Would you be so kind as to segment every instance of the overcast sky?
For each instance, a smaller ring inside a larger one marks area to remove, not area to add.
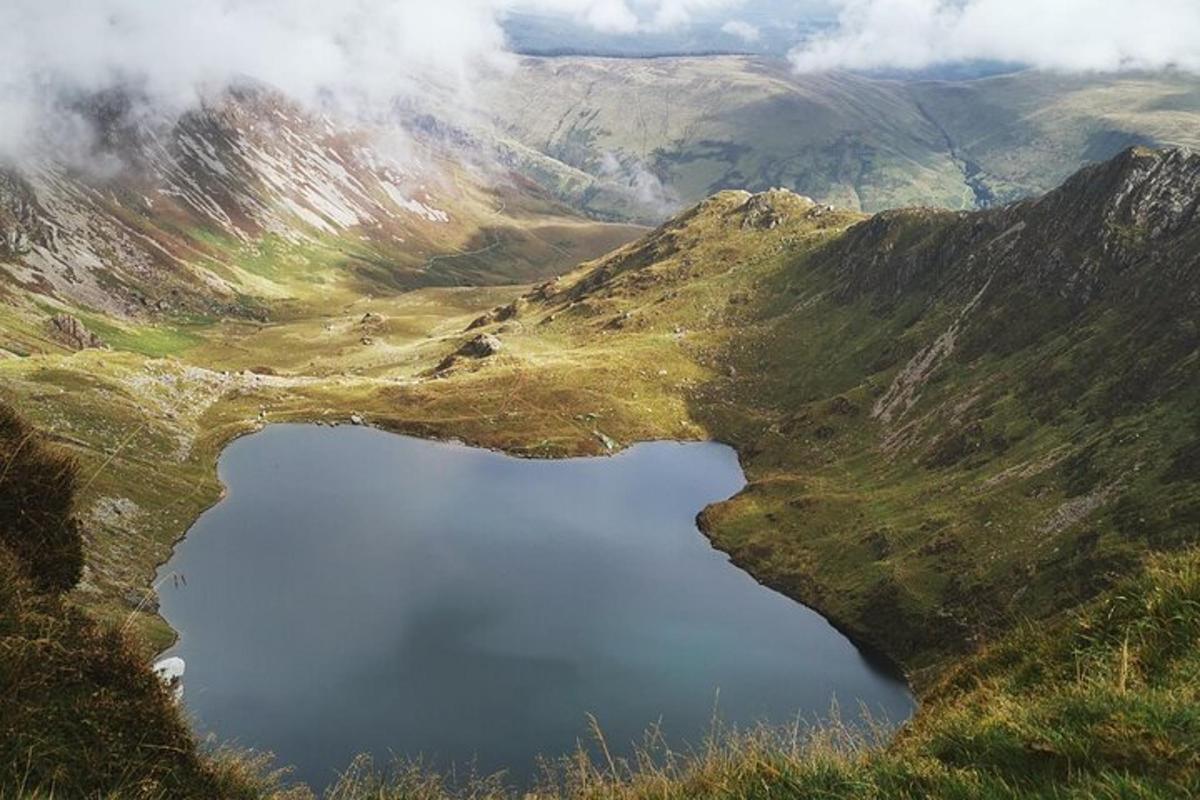
[[[218,88],[239,75],[272,84],[303,102],[337,97],[351,104],[372,104],[419,91],[431,80],[460,87],[466,98],[478,69],[505,69],[513,61],[505,25],[515,14],[561,20],[564,27],[617,37],[684,35],[702,26],[724,37],[730,46],[754,47],[767,30],[796,37],[789,55],[797,70],[919,68],[982,58],[1061,70],[1151,69],[1172,66],[1200,72],[1200,0],[1142,0],[1132,3],[1093,0],[327,0],[0,0],[0,152],[12,153],[45,131],[47,121],[64,95],[132,84],[158,108],[186,108],[206,89]],[[826,19],[830,27],[813,38],[812,29],[795,24],[808,19]]]

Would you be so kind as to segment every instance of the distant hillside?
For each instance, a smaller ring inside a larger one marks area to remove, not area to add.
[[[430,135],[415,124],[355,129],[309,112],[267,88],[241,86],[176,119],[135,112],[133,99],[114,92],[81,101],[78,111],[94,124],[96,136],[88,151],[66,158],[52,151],[0,168],[0,292],[15,298],[35,298],[58,309],[78,309],[125,318],[166,314],[259,315],[266,304],[347,287],[359,292],[388,291],[419,286],[520,282],[548,274],[628,240],[637,229],[585,220],[499,160],[479,142],[454,142]]]
[[[610,195],[587,199],[582,206],[595,213],[649,219],[691,204],[719,190],[787,188],[839,206],[873,211],[916,204],[961,209],[998,204],[1049,190],[1085,163],[1102,160],[1133,144],[1200,146],[1200,80],[1182,75],[1068,76],[1031,72],[960,81],[873,79],[849,74],[795,75],[785,62],[746,56],[639,60],[577,57],[524,59],[519,70],[485,91],[501,132],[572,167],[630,189],[624,199]]]

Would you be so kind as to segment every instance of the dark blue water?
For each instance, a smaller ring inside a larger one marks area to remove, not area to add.
[[[878,671],[843,636],[812,611],[760,586],[710,546],[693,521],[702,507],[735,494],[744,482],[734,451],[718,444],[644,443],[612,458],[530,461],[457,445],[424,441],[363,428],[278,425],[234,442],[218,465],[229,495],[200,518],[161,573],[161,612],[182,636],[173,653],[186,659],[185,702],[201,730],[255,749],[270,750],[317,788],[325,785],[359,752],[427,758],[439,766],[473,764],[485,774],[506,768],[517,784],[531,776],[538,754],[563,755],[588,736],[587,713],[596,715],[612,748],[622,750],[658,720],[674,745],[699,744],[709,730],[719,689],[719,714],[726,723],[776,722],[826,713],[835,697],[844,709],[864,703],[876,713],[899,721],[911,713],[912,702],[902,682]]]

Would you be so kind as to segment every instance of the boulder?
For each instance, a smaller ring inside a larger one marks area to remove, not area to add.
[[[500,352],[502,348],[502,344],[499,338],[494,335],[485,333],[477,335],[460,347],[457,354],[473,358],[484,358],[492,356]]]
[[[74,349],[79,350],[106,347],[105,343],[85,326],[80,320],[69,314],[63,313],[54,316],[50,321],[51,333],[56,339]]]
[[[518,298],[507,305],[495,308],[476,318],[466,327],[467,332],[496,323],[513,320],[521,314],[526,304],[522,299]]]
[[[775,228],[784,220],[784,214],[775,206],[770,192],[764,192],[750,196],[742,208],[744,214],[742,228],[747,229],[769,230]]]

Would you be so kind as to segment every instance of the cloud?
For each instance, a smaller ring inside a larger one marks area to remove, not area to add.
[[[582,22],[595,30],[606,33],[631,33],[637,31],[640,25],[640,21],[636,13],[622,0],[598,0],[589,4],[584,8],[576,12],[575,16]]]
[[[753,43],[758,41],[761,37],[761,33],[758,27],[745,21],[737,20],[730,20],[721,27],[722,32],[736,37],[747,43]]]
[[[641,160],[627,156],[620,158],[610,150],[602,154],[599,169],[599,175],[623,187],[630,197],[638,203],[642,210],[659,217],[664,217],[678,211],[681,205],[681,200],[675,190],[666,184]]]
[[[653,9],[647,29],[660,31],[687,26],[697,14],[703,14],[741,4],[739,0],[657,0],[647,4]]]
[[[841,0],[838,24],[831,32],[816,37],[792,50],[789,58],[800,72],[836,69],[919,69],[941,64],[979,60],[1013,62],[1044,69],[1064,71],[1150,70],[1172,68],[1200,72],[1200,2],[1196,0],[1140,0],[1136,3],[1119,3],[1112,0]]]
[[[671,31],[691,25],[697,16],[741,5],[746,0],[496,0],[499,4],[510,10],[532,11],[567,16],[599,32],[622,34]]]
[[[474,75],[511,63],[501,22],[505,14],[516,11],[565,14],[595,29],[620,33],[685,25],[699,11],[731,5],[735,0],[352,0],[0,0],[0,154],[16,155],[51,134],[79,125],[70,116],[71,101],[118,87],[157,112],[186,110],[208,93],[243,77],[261,81],[304,103],[368,108],[385,106],[391,99],[424,94],[432,84],[454,90],[445,94],[468,100]]]

